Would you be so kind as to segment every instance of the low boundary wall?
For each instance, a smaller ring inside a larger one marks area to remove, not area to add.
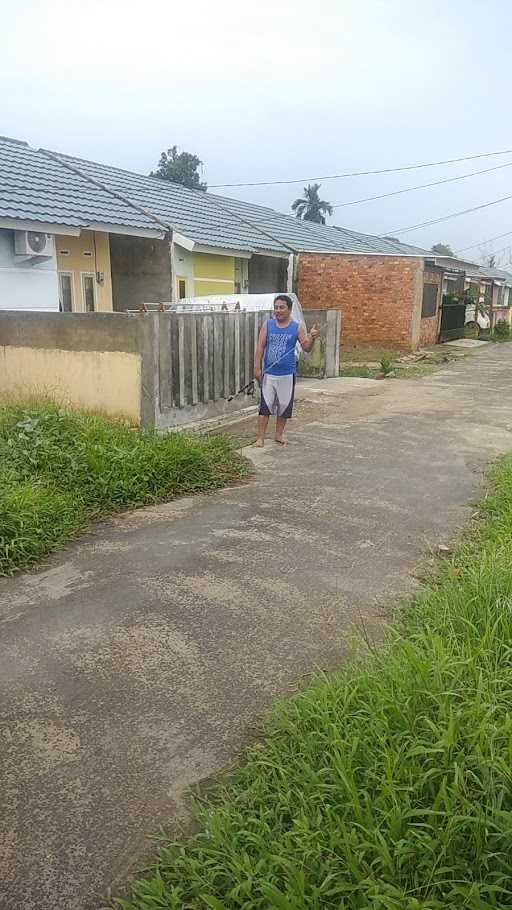
[[[50,397],[68,404],[125,418],[134,426],[169,428],[207,419],[220,419],[243,410],[254,403],[253,397],[237,392],[253,379],[255,351],[260,327],[268,316],[267,312],[204,313],[88,314],[55,314],[0,311],[0,396],[37,394]],[[319,378],[339,375],[340,312],[321,310],[305,313],[308,327],[316,322],[320,335],[311,354],[300,358],[299,374]]]

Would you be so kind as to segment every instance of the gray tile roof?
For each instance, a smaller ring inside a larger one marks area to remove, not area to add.
[[[58,153],[32,149],[25,143],[0,139],[0,217],[84,227],[102,224],[123,227],[128,231],[147,230],[161,235],[165,229],[172,228],[204,247],[286,255],[290,252],[332,252],[430,257],[431,253],[410,245],[329,225],[320,225],[304,221],[263,206],[186,188],[178,184]]]
[[[337,230],[356,239],[364,246],[368,245],[368,252],[372,252],[384,254],[432,258],[432,254],[428,251],[422,248],[398,241],[382,237],[364,234],[338,227]]]
[[[96,186],[82,176],[72,172],[49,156],[18,141],[0,138],[0,218],[5,218],[46,223],[79,228],[102,223],[134,230],[154,231],[156,236],[162,233],[162,227],[156,224],[155,219],[140,213],[128,203],[117,198],[107,191]]]
[[[117,168],[59,154],[59,159],[74,166],[84,175],[100,182],[137,204],[149,210],[159,219],[167,225],[182,233],[198,244],[250,252],[255,251],[288,252],[282,243],[266,236],[259,230],[237,218],[230,217],[214,200],[211,195],[160,179],[136,174]]]
[[[498,268],[488,267],[481,267],[480,271],[485,277],[495,279],[498,281],[502,281],[508,284],[512,284],[512,274],[506,270]]]
[[[474,278],[480,278],[490,280],[495,280],[512,286],[512,274],[505,270],[496,268],[482,266],[466,270],[467,277]]]
[[[230,211],[251,220],[256,224],[296,251],[315,251],[365,253],[424,257],[433,255],[426,250],[396,241],[392,241],[372,235],[364,234],[331,225],[321,225],[301,220],[291,215],[287,215],[266,207],[226,197],[211,196]]]

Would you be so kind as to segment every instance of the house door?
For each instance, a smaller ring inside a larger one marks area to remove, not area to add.
[[[447,301],[447,295],[444,295],[443,300],[441,319],[440,336],[440,342],[452,340],[464,337],[465,331],[465,323],[466,303],[454,303]]]

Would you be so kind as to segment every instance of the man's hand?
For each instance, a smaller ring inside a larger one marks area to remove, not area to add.
[[[261,385],[262,377],[262,372],[261,368],[255,368],[254,373],[254,377],[257,382]]]
[[[319,331],[317,328],[316,324],[314,324],[308,334],[313,341],[320,335]]]

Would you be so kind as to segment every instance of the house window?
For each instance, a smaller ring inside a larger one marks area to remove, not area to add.
[[[423,288],[422,313],[421,312],[422,318],[426,318],[435,316],[437,311],[438,285],[434,284],[425,284]]]
[[[186,279],[178,278],[178,300],[182,300],[182,299],[186,298],[187,294],[186,293]]]
[[[83,307],[86,312],[94,312],[96,308],[95,278],[94,274],[86,273],[82,273],[82,291]]]
[[[73,291],[72,274],[67,272],[60,272],[58,277],[59,279],[59,307],[61,312],[73,312]]]

